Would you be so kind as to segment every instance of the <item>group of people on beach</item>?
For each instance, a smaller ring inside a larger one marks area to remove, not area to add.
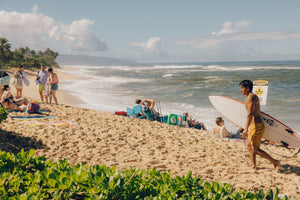
[[[23,87],[24,84],[28,86],[30,81],[26,78],[26,74],[22,65],[14,72],[13,77],[11,84],[10,83],[10,79],[8,75],[1,78],[0,93],[0,106],[4,107],[11,111],[23,111],[27,108],[28,101],[26,97],[22,97]],[[56,92],[58,88],[58,77],[56,73],[54,73],[52,68],[50,68],[46,71],[45,65],[41,65],[40,69],[37,73],[35,83],[37,84],[40,97],[42,103],[52,103],[52,98],[58,106],[57,96],[56,98]],[[10,85],[12,85],[16,90],[16,96],[14,97],[12,93]]]
[[[260,116],[260,107],[259,98],[252,92],[253,88],[253,84],[251,80],[244,80],[239,83],[241,93],[247,97],[245,102],[245,106],[247,111],[246,123],[244,128],[240,127],[235,131],[230,132],[225,128],[224,123],[225,123],[222,117],[216,117],[216,125],[214,126],[212,131],[214,135],[216,135],[222,138],[238,138],[247,139],[248,141],[247,145],[253,169],[256,169],[256,154],[268,160],[273,164],[276,170],[280,165],[280,161],[273,158],[268,154],[260,148],[262,137],[264,133],[265,129],[264,125]],[[136,100],[136,105],[140,105],[143,106],[143,112],[139,114],[138,118],[145,118],[152,121],[159,119],[159,113],[154,110],[155,102],[154,100],[148,100],[146,99],[142,101],[139,99]],[[187,112],[183,114],[186,118],[187,122],[189,123],[189,127],[195,127],[199,126],[199,129],[207,130],[204,124],[191,119]]]
[[[229,132],[225,127],[223,118],[219,116],[216,120],[216,124],[213,128],[213,134],[217,135],[223,138],[225,137],[232,138],[243,138],[248,140],[247,145],[251,160],[252,166],[256,170],[256,154],[268,160],[277,168],[280,166],[280,161],[273,158],[264,151],[260,149],[261,140],[265,130],[264,125],[260,116],[260,107],[259,98],[252,92],[253,88],[253,83],[249,80],[244,80],[239,83],[241,93],[246,96],[245,106],[247,111],[246,122],[245,127],[241,128],[234,132]],[[16,98],[14,98],[11,92],[9,84],[9,79],[5,78],[5,79],[0,78],[0,84],[2,84],[3,90],[2,94],[0,96],[1,106],[8,108],[10,110],[24,110],[28,101],[26,98],[22,98],[22,89],[26,79],[26,75],[23,71],[23,66],[20,66],[18,70],[14,74],[14,80],[12,84],[16,89]],[[54,73],[52,68],[50,68],[46,71],[44,65],[41,65],[41,69],[37,72],[35,81],[38,86],[38,91],[42,102],[51,103],[53,98],[56,104],[58,104],[56,96],[56,92],[58,88],[58,78],[56,73]],[[155,101],[147,99],[142,100],[137,98],[135,104],[140,107],[141,112],[137,113],[135,117],[143,119],[147,119],[153,121],[155,120],[160,121],[160,113],[155,110]],[[207,130],[204,124],[191,118],[188,113],[184,113],[188,126],[200,129]]]
[[[151,121],[162,121],[160,120],[161,118],[160,113],[155,110],[155,100],[146,99],[142,100],[140,99],[136,99],[135,104],[135,106],[139,106],[141,107],[140,111],[142,112],[136,114],[134,117],[142,119],[147,119]],[[188,127],[192,127],[198,129],[207,130],[205,125],[204,124],[204,123],[197,121],[196,120],[191,118],[187,112],[186,112],[182,115],[186,117],[186,120]]]

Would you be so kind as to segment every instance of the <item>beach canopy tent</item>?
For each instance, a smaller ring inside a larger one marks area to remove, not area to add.
[[[0,87],[2,85],[9,84],[10,80],[10,76],[4,71],[0,71]]]
[[[10,76],[4,71],[0,71],[0,78],[7,76]]]

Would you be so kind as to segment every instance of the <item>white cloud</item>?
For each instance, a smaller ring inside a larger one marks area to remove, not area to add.
[[[105,42],[102,41],[89,30],[90,28],[94,23],[93,21],[87,19],[83,19],[78,21],[73,21],[73,23],[69,25],[63,24],[53,26],[49,33],[50,38],[51,38],[58,43],[62,43],[66,45],[70,50],[80,51],[81,50],[87,50],[87,51],[91,50],[96,51],[107,50],[107,46]]]
[[[252,22],[251,20],[247,20],[243,21],[238,21],[236,25],[237,28],[244,27],[249,27]]]
[[[166,52],[162,50],[161,39],[158,37],[152,37],[154,38],[150,38],[147,42],[143,43],[135,43],[137,42],[130,43],[130,45],[140,47],[148,52],[150,52],[156,55],[161,56],[165,56],[166,54]]]
[[[201,49],[207,49],[215,47],[220,45],[229,43],[234,42],[241,42],[259,40],[283,40],[296,38],[300,38],[300,32],[275,31],[261,32],[241,32],[241,28],[248,27],[251,23],[251,21],[238,21],[234,27],[232,22],[225,22],[222,29],[218,32],[213,32],[212,35],[194,38],[190,38],[179,40],[174,40],[168,41],[177,44],[185,45],[192,48]]]
[[[216,35],[229,34],[235,33],[240,31],[240,28],[248,27],[252,22],[251,20],[246,20],[248,21],[238,21],[234,27],[232,27],[233,23],[233,22],[228,21],[223,24],[223,29],[222,29],[218,32],[213,32],[212,35]]]
[[[85,19],[74,21],[70,24],[66,24],[56,21],[52,18],[39,13],[37,5],[32,8],[32,13],[8,12],[4,10],[0,10],[0,37],[4,37],[8,39],[10,43],[17,47],[22,46],[29,46],[31,49],[42,50],[53,45],[66,47],[71,51],[102,51],[107,50],[107,45],[90,31],[90,27],[95,23],[91,20]]]
[[[35,4],[32,9],[32,13],[37,13],[38,9],[38,6]]]

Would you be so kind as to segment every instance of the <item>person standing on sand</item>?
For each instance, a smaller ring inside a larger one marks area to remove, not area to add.
[[[17,71],[15,71],[14,76],[15,80],[14,80],[13,84],[16,89],[17,92],[16,97],[17,99],[22,97],[23,81],[23,73],[24,67],[21,65]]]
[[[50,75],[49,81],[45,84],[51,84],[50,100],[49,101],[51,105],[52,101],[52,96],[54,100],[57,105],[58,105],[58,102],[56,96],[56,92],[58,88],[58,77],[56,73],[54,73],[52,68],[50,68],[49,67],[48,72]]]
[[[41,67],[39,71],[37,73],[37,77],[36,77],[37,79],[36,80],[38,84],[38,89],[41,101],[42,101],[43,104],[44,101],[44,97],[45,99],[45,100],[48,104],[48,97],[43,93],[45,90],[45,85],[49,76],[49,75],[48,71],[45,70],[45,66],[43,65],[41,65]]]
[[[280,165],[280,161],[274,159],[264,151],[260,149],[261,140],[265,129],[264,125],[261,118],[260,117],[260,106],[258,97],[252,92],[253,86],[253,84],[251,80],[244,80],[239,83],[241,93],[247,96],[245,103],[247,114],[246,123],[242,136],[246,138],[248,135],[248,144],[247,144],[252,164],[253,169],[256,169],[256,155],[258,155],[268,160],[273,164],[275,169],[279,167]]]
[[[4,85],[9,85],[10,81],[10,77],[9,74],[8,74],[4,71],[0,71],[0,97],[2,96],[2,92]]]

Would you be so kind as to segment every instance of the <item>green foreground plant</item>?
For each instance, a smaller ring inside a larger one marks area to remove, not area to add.
[[[66,159],[54,163],[44,157],[34,157],[35,152],[32,148],[28,153],[22,149],[17,155],[0,151],[0,199],[93,199],[171,199],[265,199],[279,199],[277,187],[275,191],[271,190],[266,194],[261,190],[257,193],[252,193],[245,190],[235,189],[230,184],[215,182],[204,182],[201,178],[193,177],[191,171],[185,176],[173,178],[171,173],[166,173],[158,172],[154,169],[144,170],[130,168],[132,169],[121,171],[117,171],[115,167],[100,166],[96,165],[90,167],[86,164],[71,166]]]
[[[0,107],[0,123],[5,120],[6,120],[7,116],[8,116],[8,112],[6,108],[4,108]]]

